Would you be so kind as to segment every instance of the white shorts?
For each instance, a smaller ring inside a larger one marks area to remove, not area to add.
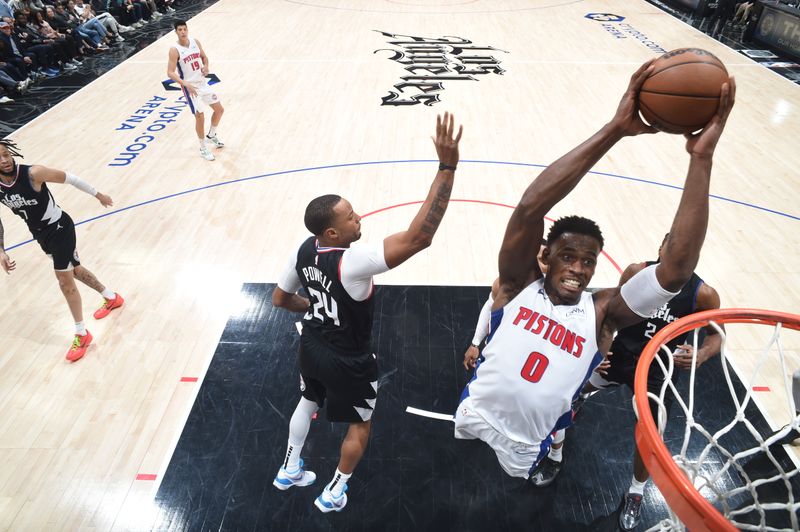
[[[546,456],[549,449],[550,440],[534,445],[514,441],[509,439],[491,426],[478,414],[472,408],[472,397],[467,397],[459,404],[455,417],[455,427],[454,436],[459,439],[479,439],[485,442],[495,451],[498,461],[505,472],[511,476],[527,479],[540,460]]]
[[[207,83],[204,82],[198,86],[194,86],[197,92],[197,96],[189,96],[188,92],[184,87],[183,91],[192,112],[191,114],[204,113],[207,108],[216,103],[219,103],[219,97]]]

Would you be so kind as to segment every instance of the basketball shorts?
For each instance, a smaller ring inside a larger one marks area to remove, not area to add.
[[[68,271],[81,264],[76,249],[76,235],[74,223],[70,216],[66,212],[62,212],[61,218],[55,223],[51,224],[35,237],[37,241],[43,250],[53,261],[55,271]]]
[[[304,330],[301,337],[299,358],[301,379],[300,386],[303,397],[314,402],[321,408],[325,405],[327,419],[332,422],[358,423],[370,420],[376,403],[378,370],[376,357],[373,353],[349,354],[333,349],[321,339]]]
[[[513,441],[498,431],[487,422],[473,409],[472,398],[468,396],[459,404],[455,417],[455,429],[454,436],[458,439],[479,439],[485,442],[494,450],[501,468],[510,476],[528,479],[537,465],[548,454],[551,441],[549,437],[538,445],[534,445]]]
[[[588,380],[595,388],[602,389],[622,385],[627,386],[632,392],[634,388],[635,374],[639,358],[639,353],[633,353],[617,345],[612,345],[611,350],[612,354],[610,358],[611,364],[605,377],[594,371]],[[653,360],[648,373],[647,386],[648,392],[659,396],[665,381],[665,375],[657,361]],[[672,404],[673,394],[667,391],[664,402],[668,413]],[[650,408],[655,417],[657,405],[654,401],[650,400]],[[677,380],[679,369],[675,368],[672,377],[673,385]]]
[[[218,96],[210,86],[205,81],[199,85],[195,86],[197,92],[197,96],[190,96],[187,90],[183,89],[184,94],[190,107],[192,114],[204,113],[208,107],[220,101]]]

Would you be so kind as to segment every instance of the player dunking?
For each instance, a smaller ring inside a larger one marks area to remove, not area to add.
[[[75,278],[104,296],[104,304],[93,314],[96,319],[103,319],[114,309],[122,306],[124,302],[122,297],[104,286],[91,272],[81,265],[76,250],[76,237],[74,223],[68,214],[60,209],[45,183],[67,183],[95,197],[105,207],[113,205],[110,197],[97,191],[89,184],[75,175],[37,165],[17,165],[13,157],[21,156],[15,144],[6,138],[0,141],[0,201],[22,218],[41,247],[53,260],[56,276],[74,319],[75,325],[75,337],[66,357],[72,363],[84,356],[92,338],[83,321],[81,296],[75,283]],[[4,250],[4,229],[0,221],[0,262],[5,272],[10,273],[17,266]]]
[[[391,235],[378,244],[350,246],[361,237],[360,219],[348,201],[336,195],[321,196],[311,201],[306,209],[304,222],[311,234],[292,255],[273,294],[273,304],[296,312],[305,312],[299,356],[302,396],[290,421],[287,452],[273,484],[282,491],[294,486],[307,486],[315,481],[316,474],[304,470],[300,456],[314,413],[327,402],[326,412],[329,422],[349,422],[349,429],[343,442],[337,472],[314,503],[321,512],[341,511],[347,503],[347,483],[367,446],[377,394],[377,360],[370,347],[374,306],[373,276],[398,266],[431,244],[447,208],[459,157],[458,146],[462,131],[454,136],[454,118],[446,112],[442,121],[438,116],[434,143],[441,164],[425,201],[407,230]],[[311,301],[296,294],[301,285],[309,295]]]
[[[592,166],[623,137],[656,132],[638,118],[636,95],[651,70],[651,60],[635,71],[613,119],[596,134],[545,169],[528,187],[508,223],[499,256],[499,289],[492,308],[492,331],[472,381],[466,387],[455,415],[455,437],[483,440],[493,448],[503,469],[510,475],[529,479],[548,452],[552,433],[571,424],[571,403],[602,359],[597,345],[603,327],[618,329],[642,321],[672,298],[690,278],[698,260],[708,221],[708,196],[713,153],[734,102],[735,86],[733,79],[723,85],[718,113],[700,133],[689,137],[686,146],[691,158],[685,186],[660,263],[643,269],[620,287],[601,290],[593,294],[586,292],[603,245],[603,237],[595,222],[578,216],[560,218],[550,229],[542,258],[549,268],[543,277],[535,257],[544,231],[544,216],[579,183]]]
[[[195,117],[195,128],[199,143],[201,156],[210,162],[216,158],[207,147],[206,140],[212,143],[217,149],[225,146],[218,137],[216,129],[220,122],[224,110],[217,95],[209,86],[206,81],[206,76],[209,71],[209,61],[199,41],[188,36],[188,29],[186,21],[177,19],[174,23],[175,32],[178,36],[178,42],[170,48],[167,73],[168,77],[180,85]],[[207,135],[204,132],[204,114],[207,107],[212,109],[211,125]]]

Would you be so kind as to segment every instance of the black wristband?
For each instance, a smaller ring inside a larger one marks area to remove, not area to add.
[[[451,166],[440,162],[439,167],[439,171],[450,170],[454,171],[456,170],[456,166]]]

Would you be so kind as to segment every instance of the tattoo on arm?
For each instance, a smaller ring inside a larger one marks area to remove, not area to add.
[[[442,183],[439,187],[423,223],[421,230],[424,233],[432,235],[436,232],[442,220],[448,203],[452,187],[447,183]]]

